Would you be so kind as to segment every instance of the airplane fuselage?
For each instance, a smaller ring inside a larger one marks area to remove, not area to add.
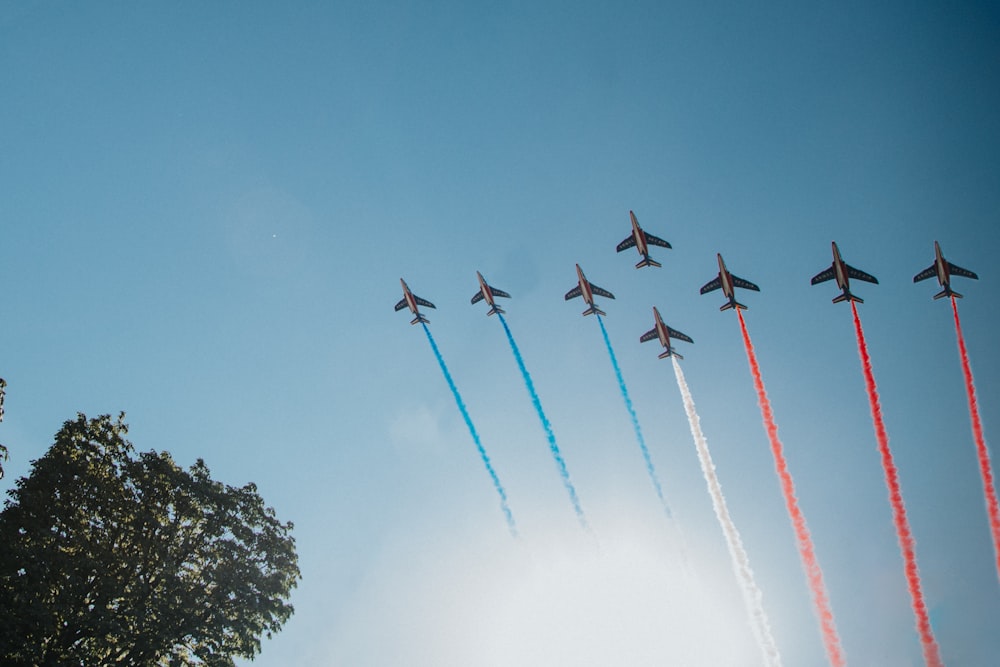
[[[477,271],[477,275],[480,286],[480,290],[487,304],[492,308],[496,308],[492,291],[479,271]]]
[[[935,262],[937,277],[941,286],[948,288],[950,281],[950,271],[947,263],[944,259],[938,242],[935,240]]]
[[[577,263],[576,268],[578,275],[578,280],[581,291],[581,295],[586,303],[591,307],[595,307],[593,293],[591,289],[590,284],[587,280],[578,264]]]
[[[849,291],[849,278],[846,265],[840,255],[839,250],[835,242],[833,242],[832,247],[834,259],[834,264],[835,276],[838,287],[846,292]]]
[[[735,302],[735,295],[734,286],[731,274],[727,270],[723,259],[720,254],[717,254],[720,272],[719,273],[721,283],[721,287],[724,294],[731,302]]]
[[[657,335],[662,346],[666,348],[668,352],[671,350],[670,337],[667,328],[662,319],[656,307],[654,307],[655,324]]]
[[[638,252],[645,258],[649,258],[649,250],[645,235],[638,223],[635,214],[630,210],[630,216],[633,229],[633,234]]]
[[[404,298],[409,309],[414,315],[418,315],[418,306],[412,293],[403,279],[400,278],[404,294]]]

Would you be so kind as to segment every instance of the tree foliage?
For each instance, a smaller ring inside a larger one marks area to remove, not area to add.
[[[212,480],[202,459],[186,471],[175,464],[167,452],[137,452],[127,439],[123,413],[114,421],[108,414],[89,421],[83,414],[64,424],[47,453],[33,463],[29,476],[18,479],[0,515],[0,647],[0,663],[7,665],[233,665],[233,656],[254,657],[260,650],[260,639],[277,631],[294,611],[286,599],[300,577],[290,523],[280,523],[252,484],[237,488]]]

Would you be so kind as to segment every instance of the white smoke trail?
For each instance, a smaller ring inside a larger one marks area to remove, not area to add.
[[[700,463],[717,518],[723,531],[731,558],[732,566],[740,585],[753,633],[764,658],[764,664],[773,667],[781,666],[781,658],[770,629],[770,625],[762,604],[762,594],[756,583],[742,541],[729,513],[708,447],[700,426],[700,420],[684,376],[676,357],[671,356],[678,386],[680,390]]]

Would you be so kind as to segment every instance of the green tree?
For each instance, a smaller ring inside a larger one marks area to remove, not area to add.
[[[127,439],[123,413],[114,421],[108,414],[89,421],[83,414],[63,425],[47,454],[33,462],[30,474],[17,480],[0,515],[0,639],[0,663],[7,665],[233,665],[233,656],[254,657],[260,650],[261,636],[277,632],[294,611],[287,598],[300,577],[290,524],[278,521],[272,508],[266,507],[253,484],[237,488],[212,480],[202,459],[188,470],[178,467],[167,452],[137,452]]]

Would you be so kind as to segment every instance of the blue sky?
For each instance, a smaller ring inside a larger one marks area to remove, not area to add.
[[[934,628],[947,664],[984,665],[1000,651],[1000,599],[949,307],[911,277],[931,263],[936,239],[949,260],[979,273],[980,281],[956,281],[988,442],[1000,400],[1000,356],[991,342],[1000,319],[992,302],[1000,237],[1000,13],[990,3],[772,3],[765,7],[731,3],[295,3],[48,4],[0,1],[0,272],[3,288],[0,373],[9,383],[2,440],[11,450],[4,490],[46,449],[64,419],[126,410],[137,447],[169,450],[185,465],[203,456],[217,478],[235,485],[253,480],[281,518],[293,520],[304,577],[293,598],[297,612],[255,665],[684,664],[758,664],[669,364],[637,337],[652,326],[651,306],[697,342],[683,347],[685,369],[734,519],[742,534],[786,665],[824,665],[824,655],[760,418],[736,319],[697,289],[715,275],[715,252],[763,291],[743,296],[750,330],[851,665],[921,665],[848,309],[808,278],[829,265],[832,239],[850,263],[879,277],[881,285],[857,287],[890,439],[900,472]],[[642,460],[597,324],[562,297],[575,283],[574,262],[618,299],[603,301],[608,331],[663,487],[686,537],[700,584],[687,583]],[[477,271],[512,295],[507,316],[601,548],[580,531],[499,322],[470,304]],[[438,308],[428,313],[434,335],[505,488],[524,539],[512,542],[493,489],[424,335],[393,309],[402,278]],[[629,230],[629,208],[647,230],[674,244],[653,253],[664,268],[634,270],[637,254],[613,252]]]

